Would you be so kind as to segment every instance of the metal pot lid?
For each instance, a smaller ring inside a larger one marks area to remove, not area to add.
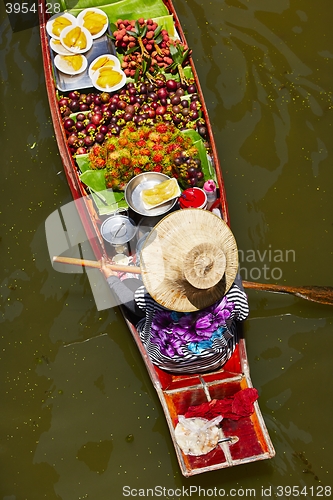
[[[133,221],[133,220],[128,217],[120,215],[115,215],[110,217],[104,221],[101,227],[101,233],[103,238],[111,244],[116,245],[126,243],[134,237],[136,233],[137,227]]]

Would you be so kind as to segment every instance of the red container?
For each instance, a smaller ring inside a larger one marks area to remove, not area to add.
[[[197,187],[187,188],[189,189],[184,190],[179,199],[179,205],[181,209],[190,208],[200,208],[205,209],[207,205],[207,197],[205,192],[201,189]]]

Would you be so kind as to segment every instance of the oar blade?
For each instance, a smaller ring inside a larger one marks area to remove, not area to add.
[[[286,293],[294,295],[300,298],[314,302],[333,306],[333,287],[329,286],[287,286],[267,283],[267,284],[260,283],[254,282],[243,281],[244,288],[257,290],[261,291],[279,293]]]
[[[333,306],[333,287],[325,286],[309,286],[307,287],[300,287],[300,291],[295,291],[295,295],[301,298],[318,303],[329,305]]]

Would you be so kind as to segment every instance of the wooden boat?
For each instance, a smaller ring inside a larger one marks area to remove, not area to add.
[[[198,375],[174,375],[163,371],[152,364],[141,341],[135,326],[124,309],[122,309],[128,327],[131,332],[143,359],[154,387],[159,397],[169,428],[181,470],[184,476],[188,476],[214,470],[271,458],[275,453],[257,401],[254,404],[254,411],[251,415],[237,420],[223,419],[220,428],[221,439],[218,445],[208,453],[198,456],[184,454],[178,444],[175,435],[175,429],[179,416],[184,414],[190,405],[199,405],[207,401],[231,397],[241,390],[252,387],[244,338],[240,340],[234,352],[223,368],[215,372]],[[65,130],[58,104],[59,93],[55,82],[53,62],[46,25],[49,15],[46,11],[46,5],[40,0],[40,31],[46,86],[55,133],[61,158],[73,199],[81,202],[77,206],[80,218],[97,260],[108,255],[108,249],[101,234],[101,224],[106,216],[101,216],[96,205],[96,198],[91,198],[89,188],[80,180],[80,172],[67,143],[68,135]],[[218,188],[218,199],[215,205],[220,211],[224,220],[229,224],[229,217],[224,184],[213,135],[203,95],[191,57],[189,57],[189,63],[196,85],[207,130],[206,140],[210,149],[211,162],[215,169]],[[182,43],[186,45],[185,37],[178,18],[171,1],[163,0],[164,7],[173,17],[175,29]]]

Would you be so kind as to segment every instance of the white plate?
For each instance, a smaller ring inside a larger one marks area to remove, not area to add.
[[[119,58],[115,56],[110,54],[105,54],[99,56],[92,61],[89,67],[88,73],[90,78],[93,79],[93,74],[98,70],[93,70],[93,67],[100,59],[105,58],[114,62],[113,70],[114,69],[121,69],[120,64]]]
[[[93,39],[95,39],[103,35],[107,29],[109,24],[108,17],[103,10],[97,8],[91,7],[93,8],[87,8],[80,12],[77,18],[78,25],[83,26],[84,26],[84,18],[88,11],[100,14],[104,16],[106,21],[102,28],[99,32],[95,34],[91,34]]]
[[[141,191],[141,197],[143,206],[146,210],[150,210],[165,204],[166,203],[174,199],[179,197],[181,195],[181,191],[176,178],[170,178],[170,183],[174,184],[175,192],[175,194],[158,203],[151,205],[146,203],[143,198],[143,191],[152,189],[156,187],[159,183],[154,186],[151,188],[145,189]],[[163,181],[161,182],[165,182],[167,181]]]
[[[93,41],[90,32],[86,29],[82,27],[79,27],[84,34],[86,38],[87,43],[85,48],[80,50],[79,48],[73,47],[68,46],[64,41],[65,38],[68,33],[74,28],[73,26],[69,26],[62,31],[60,36],[60,40],[63,46],[72,53],[77,54],[81,54],[87,52],[92,46]]]
[[[97,81],[100,74],[100,69],[93,73],[92,80],[93,86],[99,90],[102,91],[110,92],[114,92],[118,90],[124,86],[126,82],[126,76],[124,72],[120,69],[116,69],[112,70],[115,71],[121,75],[121,79],[120,82],[113,86],[109,86],[103,87],[98,84]]]
[[[71,56],[76,57],[80,57],[82,61],[82,62],[81,66],[79,70],[74,70],[72,66],[67,62],[64,55],[57,54],[54,60],[54,63],[57,69],[63,73],[70,75],[76,75],[81,73],[86,70],[87,66],[87,60],[85,56],[80,54],[77,54],[69,53]]]
[[[60,39],[56,39],[52,38],[50,40],[50,46],[52,50],[58,54],[65,55],[69,55],[73,53],[69,51],[61,44]]]
[[[65,18],[69,21],[71,22],[71,26],[76,26],[77,24],[77,18],[70,14],[65,12],[61,12],[63,13],[56,14],[49,19],[46,25],[46,29],[50,37],[56,39],[60,40],[60,36],[57,35],[53,33],[52,28],[53,30],[53,24],[56,19],[60,17],[64,17]]]

